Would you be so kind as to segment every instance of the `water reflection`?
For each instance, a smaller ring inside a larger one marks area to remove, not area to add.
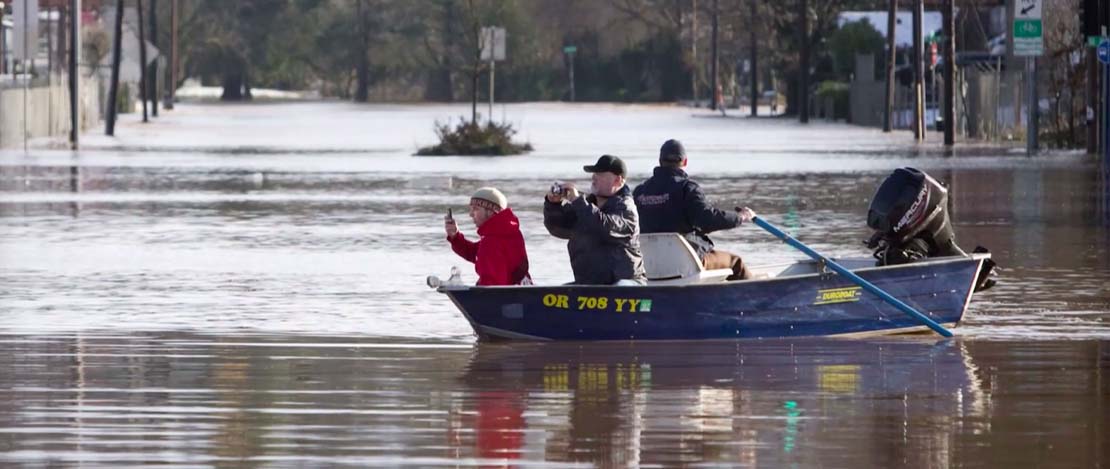
[[[848,449],[888,435],[856,434],[853,425],[901,428],[907,438],[927,443],[902,448],[908,453],[930,450],[928,442],[952,438],[957,420],[982,418],[989,404],[963,346],[957,343],[821,341],[798,342],[649,344],[478,344],[462,381],[479,396],[498,395],[494,410],[477,406],[478,420],[495,427],[477,428],[477,432],[525,432],[528,422],[520,417],[536,406],[549,417],[564,416],[568,425],[546,440],[566,443],[529,448],[518,440],[498,440],[493,443],[510,445],[491,449],[557,460],[593,461],[602,465],[655,464],[669,466],[708,460],[745,464],[789,462],[796,449],[837,443]],[[869,422],[827,421],[832,414],[869,416]],[[486,411],[509,417],[483,420]],[[844,433],[829,434],[835,427]]]
[[[961,466],[959,462],[1022,458],[1010,450],[1043,461],[1043,454],[1005,439],[1002,434],[1023,435],[1039,425],[1013,413],[1009,391],[1037,386],[1037,373],[1023,375],[1002,362],[1008,346],[980,343],[774,341],[757,343],[623,344],[480,344],[462,380],[476,393],[514,393],[505,398],[518,413],[541,413],[546,419],[533,419],[542,428],[551,428],[543,446],[513,446],[512,451],[552,460],[592,461],[602,466],[647,465],[675,466],[710,461],[727,464],[779,466],[812,462],[815,448],[838,448],[821,452],[822,464],[874,467],[908,464],[927,467]],[[1092,428],[1062,430],[1070,436],[1053,440],[1077,452],[1072,463],[1083,465],[1107,458],[1100,439],[1107,419],[1107,383],[1096,377],[1107,370],[1108,349],[1095,343],[1080,346],[1043,348],[1050,362],[1069,354],[1078,369],[1067,374],[1078,381],[1064,385],[1076,399],[1056,409],[1063,415],[1093,424]],[[511,417],[485,431],[530,432],[537,428]],[[566,426],[549,427],[565,418]]]
[[[1110,461],[1105,439],[1110,415],[1110,346],[1104,342],[1015,342],[907,339],[872,341],[801,340],[682,343],[453,344],[378,342],[338,337],[296,341],[275,337],[238,338],[162,334],[150,335],[4,336],[0,343],[0,368],[19,372],[0,374],[0,465],[28,464],[109,466],[147,464],[278,466],[531,466],[540,465],[598,467],[717,465],[781,467],[791,465],[962,467],[987,461],[1040,466],[1097,467]]]

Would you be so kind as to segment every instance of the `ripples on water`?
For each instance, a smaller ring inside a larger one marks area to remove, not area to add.
[[[453,257],[442,240],[441,216],[449,206],[463,214],[469,194],[480,185],[495,184],[509,194],[522,223],[533,264],[533,277],[540,282],[566,282],[571,277],[563,243],[548,236],[542,226],[542,190],[557,176],[476,179],[447,175],[400,178],[369,173],[248,173],[191,168],[166,170],[79,168],[80,192],[68,192],[70,168],[9,166],[1,166],[0,247],[3,303],[20,330],[75,330],[121,321],[138,330],[184,329],[313,333],[344,333],[433,338],[466,336],[470,330],[448,301],[424,288],[422,278],[465,263]],[[1097,225],[1097,183],[1085,179],[1091,168],[1025,168],[933,171],[951,185],[958,239],[967,249],[979,244],[990,247],[1002,267],[1003,279],[995,289],[976,297],[962,333],[986,337],[1108,337],[1110,254],[1105,226]],[[887,171],[699,178],[721,207],[747,204],[821,251],[836,256],[868,255],[860,242],[867,234],[863,218],[869,198]],[[715,234],[719,246],[745,254],[752,264],[784,262],[801,256],[753,227]],[[1042,187],[1030,195],[1025,180],[1045,180],[1068,190],[1063,194]],[[890,161],[888,167],[913,162]]]

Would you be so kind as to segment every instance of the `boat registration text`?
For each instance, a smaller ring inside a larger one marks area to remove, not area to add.
[[[584,296],[577,296],[572,304],[570,295],[552,294],[543,295],[543,304],[547,307],[563,309],[592,310],[603,311],[608,310],[631,313],[642,312],[650,312],[652,307],[652,299],[617,298]]]

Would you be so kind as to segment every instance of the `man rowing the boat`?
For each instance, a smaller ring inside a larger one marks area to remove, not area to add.
[[[696,182],[692,181],[684,170],[689,162],[682,143],[672,139],[665,142],[660,149],[659,166],[655,168],[653,176],[633,190],[634,200],[640,215],[640,226],[643,233],[679,233],[688,241],[707,270],[730,268],[733,272],[727,280],[740,280],[753,278],[737,254],[715,249],[713,241],[706,235],[715,231],[734,228],[742,223],[749,222],[755,217],[755,213],[747,207],[737,208],[735,212],[723,211],[709,205],[701,188]]]

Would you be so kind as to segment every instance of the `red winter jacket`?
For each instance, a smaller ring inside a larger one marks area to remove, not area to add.
[[[481,286],[504,285],[518,285],[526,278],[530,279],[528,272],[528,262],[524,240],[519,227],[519,221],[510,209],[506,208],[495,214],[479,227],[478,234],[481,239],[477,242],[468,241],[460,231],[453,238],[447,237],[454,252],[468,261],[475,263],[475,270],[479,277],[477,285]]]

